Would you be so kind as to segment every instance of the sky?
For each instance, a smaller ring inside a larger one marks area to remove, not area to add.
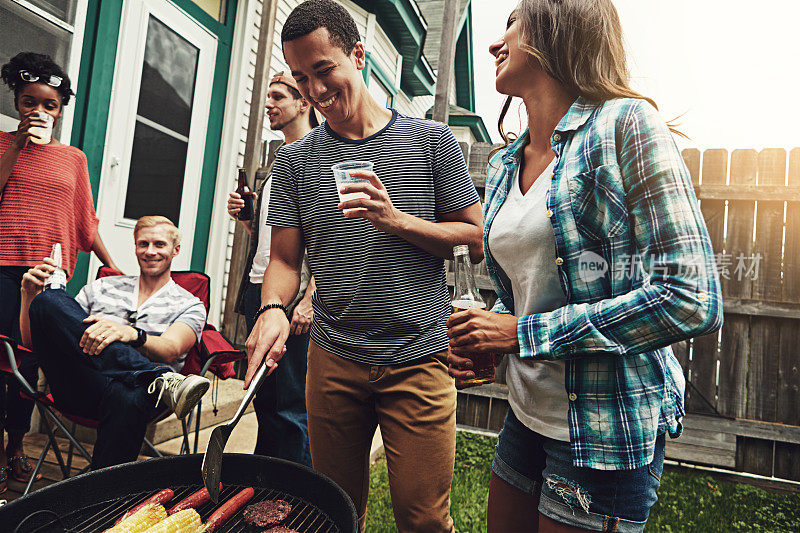
[[[734,0],[614,0],[625,36],[633,88],[655,100],[665,121],[678,117],[679,129],[692,139],[679,141],[680,147],[715,148],[800,147],[800,59],[800,2],[793,0],[762,0],[755,2]],[[499,142],[497,119],[503,99],[494,89],[494,64],[487,47],[503,33],[508,15],[516,5],[517,0],[472,0],[476,99],[476,112],[481,115],[494,141]],[[519,117],[526,114],[516,99],[508,113],[506,130],[520,131]]]

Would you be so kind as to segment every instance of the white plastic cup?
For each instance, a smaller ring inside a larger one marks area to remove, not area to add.
[[[42,127],[36,126],[29,127],[29,131],[31,135],[30,140],[32,143],[44,145],[51,142],[54,123],[54,118],[50,114],[43,112],[38,112],[38,117],[46,122],[46,126]]]
[[[364,161],[347,161],[336,164],[331,167],[334,177],[340,202],[342,202],[358,198],[363,198],[368,199],[369,197],[366,193],[358,192],[354,192],[343,194],[340,189],[346,185],[357,183],[368,182],[365,179],[352,176],[352,172],[366,171],[373,172],[374,162]],[[342,213],[349,213],[360,209],[344,209]]]

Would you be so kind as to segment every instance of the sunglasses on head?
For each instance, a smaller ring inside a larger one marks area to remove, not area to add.
[[[49,85],[53,87],[60,87],[63,81],[61,77],[52,75],[48,77],[41,77],[37,75],[33,74],[26,70],[20,70],[19,75],[22,80],[29,83],[40,81]]]

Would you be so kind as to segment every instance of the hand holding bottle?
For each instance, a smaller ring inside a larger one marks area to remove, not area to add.
[[[54,260],[50,258],[44,258],[43,263],[29,269],[23,276],[21,284],[21,293],[23,297],[31,300],[43,290],[47,280],[56,269],[56,264]]]

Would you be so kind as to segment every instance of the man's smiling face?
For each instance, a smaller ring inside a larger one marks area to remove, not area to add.
[[[342,48],[332,43],[327,28],[321,27],[304,36],[283,43],[284,56],[298,85],[299,93],[333,125],[346,123],[358,115],[362,96],[363,80],[361,72],[365,64],[365,53],[362,43],[358,42],[350,54],[346,54]]]

